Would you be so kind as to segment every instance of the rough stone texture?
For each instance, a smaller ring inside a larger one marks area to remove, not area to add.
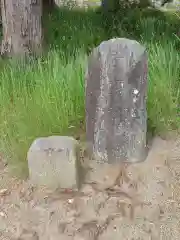
[[[43,185],[48,187],[52,187],[57,188],[55,187],[66,188],[78,188],[80,183],[78,163],[77,155],[78,151],[78,143],[75,139],[71,137],[61,136],[51,136],[49,137],[36,139],[32,144],[28,152],[28,156],[29,176],[33,184],[38,185]]]
[[[95,49],[89,59],[86,83],[86,123],[87,141],[93,153],[97,163],[106,163],[137,162],[145,160],[147,152],[146,149],[146,131],[147,127],[146,122],[146,103],[147,81],[147,57],[145,48],[135,41],[122,38],[115,38],[101,43],[100,46]]]

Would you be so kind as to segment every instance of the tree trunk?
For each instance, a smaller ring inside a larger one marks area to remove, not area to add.
[[[53,0],[43,0],[43,3],[48,6],[50,7],[54,7],[55,3],[55,1]]]
[[[1,6],[3,30],[3,38],[1,46],[1,55],[13,56],[17,56],[36,55],[41,53],[42,47],[42,1],[40,0],[1,0]]]
[[[43,0],[43,10],[52,11],[56,5],[55,2],[55,0]]]

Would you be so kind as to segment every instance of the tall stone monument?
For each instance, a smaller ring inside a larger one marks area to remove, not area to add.
[[[115,38],[101,43],[98,47],[94,49],[90,57],[89,56],[88,69],[86,75],[86,127],[87,141],[91,150],[94,154],[94,159],[99,163],[119,163],[126,162],[133,163],[143,161],[146,159],[147,152],[146,147],[147,116],[146,109],[147,85],[147,56],[146,49],[136,41],[123,38]]]

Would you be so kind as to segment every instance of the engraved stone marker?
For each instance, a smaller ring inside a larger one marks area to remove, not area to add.
[[[136,41],[123,38],[116,38],[101,43],[92,53],[89,58],[87,75],[86,78],[86,126],[87,142],[89,143],[90,149],[94,154],[97,163],[115,163],[128,162],[132,163],[146,160],[145,159],[147,154],[146,147],[146,135],[147,127],[146,118],[147,120],[146,111],[147,79],[147,56],[145,48]]]
[[[79,144],[74,138],[66,136],[50,136],[36,139],[31,145],[27,155],[29,171],[29,177],[32,183],[32,184],[41,186],[42,185],[53,189],[58,188],[64,188],[79,189],[81,182],[82,168],[81,168],[78,155],[79,155]]]

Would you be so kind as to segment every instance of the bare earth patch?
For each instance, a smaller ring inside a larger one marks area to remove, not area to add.
[[[78,240],[107,240],[111,239],[115,240],[124,239],[132,240],[169,239],[173,240],[179,239],[180,227],[180,141],[176,140],[163,140],[157,137],[153,142],[152,148],[146,161],[147,162],[126,166],[113,187],[102,190],[96,188],[95,186],[86,184],[80,193],[68,191],[63,193],[59,191],[52,193],[45,189],[35,189],[27,182],[11,178],[8,173],[8,169],[2,164],[0,172],[0,239],[5,240],[67,240],[71,239]]]

